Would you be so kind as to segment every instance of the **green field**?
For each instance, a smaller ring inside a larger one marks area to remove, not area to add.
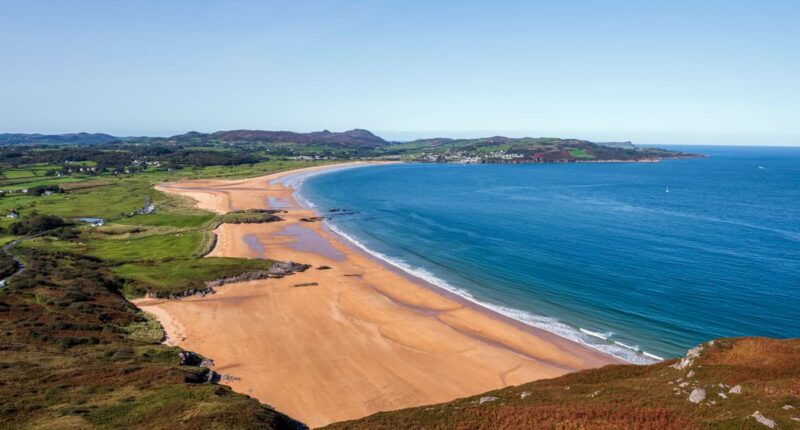
[[[579,159],[591,159],[596,158],[592,155],[587,153],[585,149],[580,149],[578,150],[573,150],[569,151],[571,156],[572,156]]]
[[[120,265],[112,269],[115,274],[127,281],[124,289],[126,296],[136,297],[148,292],[161,296],[165,296],[172,292],[204,288],[205,281],[235,276],[244,272],[250,271],[267,270],[273,265],[271,261],[258,259],[246,260],[231,258],[206,258],[202,259],[180,259],[159,262],[155,264],[141,263],[132,263]]]
[[[213,243],[212,229],[221,221],[215,214],[195,208],[193,200],[160,192],[152,186],[165,181],[206,177],[239,178],[317,164],[301,161],[272,161],[249,165],[190,168],[171,171],[151,169],[130,175],[47,177],[43,173],[54,166],[33,166],[3,169],[0,188],[7,190],[58,183],[66,192],[42,197],[13,192],[0,198],[0,245],[21,239],[10,251],[26,262],[26,269],[0,289],[0,331],[5,342],[0,350],[0,428],[103,428],[163,428],[184,429],[207,428],[295,428],[295,422],[246,396],[236,394],[226,387],[207,383],[208,369],[179,363],[179,349],[158,344],[164,336],[161,326],[125,299],[149,295],[167,297],[205,288],[205,282],[271,268],[272,261],[259,259],[203,258]],[[11,236],[4,232],[11,224],[27,220],[33,213],[58,216],[69,221],[77,217],[106,218],[107,224],[97,228],[80,222],[35,238]],[[157,206],[154,214],[132,215],[148,201]],[[11,209],[21,213],[20,220],[4,217]]]
[[[198,227],[212,220],[215,216],[210,213],[206,215],[201,214],[196,215],[165,213],[155,213],[146,215],[138,215],[131,217],[122,218],[114,221],[115,223],[125,225],[152,226],[196,227]]]
[[[218,166],[169,172],[163,171],[148,171],[126,176],[89,177],[64,185],[65,193],[37,197],[21,194],[12,194],[0,199],[0,215],[16,209],[23,217],[35,213],[58,216],[70,220],[80,217],[93,217],[107,219],[106,225],[96,228],[80,223],[76,224],[76,237],[65,240],[50,236],[24,241],[16,246],[21,249],[30,248],[48,252],[59,252],[96,257],[106,261],[115,274],[127,282],[126,293],[132,297],[148,293],[169,294],[200,286],[206,281],[222,276],[233,276],[244,271],[264,269],[272,263],[260,260],[232,259],[199,259],[209,251],[213,241],[212,229],[219,223],[215,214],[196,208],[191,199],[159,192],[152,187],[157,183],[188,178],[207,177],[239,178],[318,164],[304,161],[272,161],[234,167]],[[144,215],[129,215],[144,206],[146,198],[156,206],[155,213]],[[6,227],[19,220],[2,217],[0,227]],[[12,240],[11,236],[0,235],[0,243]],[[40,171],[49,166],[39,166],[31,171]]]

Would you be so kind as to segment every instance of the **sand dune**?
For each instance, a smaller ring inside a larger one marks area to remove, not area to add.
[[[225,285],[213,295],[173,301],[139,300],[138,306],[157,315],[168,332],[169,341],[212,358],[217,372],[241,378],[229,383],[234,390],[248,394],[313,427],[392,409],[441,402],[535,379],[557,376],[571,371],[619,362],[613,358],[541,330],[528,327],[442,292],[388,268],[345,243],[318,222],[301,222],[300,218],[317,215],[298,206],[292,195],[292,187],[273,181],[298,171],[292,171],[251,179],[232,181],[202,180],[158,185],[158,190],[192,197],[200,207],[220,213],[251,208],[268,208],[269,202],[278,199],[291,205],[282,222],[263,224],[222,224],[217,230],[218,240],[211,256],[219,256],[289,260],[313,265],[311,270],[284,278]],[[322,264],[332,269],[317,270]],[[318,283],[311,286],[295,286],[306,283]]]

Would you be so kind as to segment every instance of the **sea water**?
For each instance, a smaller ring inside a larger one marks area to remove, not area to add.
[[[708,154],[706,159],[672,160],[659,163],[479,165],[431,164],[400,164],[337,170],[298,182],[301,196],[328,217],[328,225],[377,258],[498,312],[638,364],[683,354],[690,347],[713,338],[736,336],[800,337],[800,148],[682,147],[678,149]],[[347,209],[357,213],[338,215],[329,209]]]

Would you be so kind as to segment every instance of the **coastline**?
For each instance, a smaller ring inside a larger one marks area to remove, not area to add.
[[[218,212],[290,203],[284,222],[246,225],[223,224],[217,229],[218,241],[209,256],[264,257],[312,264],[315,268],[286,278],[225,285],[214,295],[177,300],[136,300],[138,306],[157,315],[171,342],[214,359],[214,371],[241,378],[227,382],[237,391],[249,394],[315,427],[384,410],[435,403],[531,380],[557,376],[577,370],[622,362],[612,357],[546,331],[509,318],[389,268],[317,222],[304,222],[300,219],[319,214],[299,206],[294,191],[310,173],[350,168],[366,163],[315,167],[236,181],[201,180],[159,185],[157,189],[193,197],[200,207]],[[255,239],[260,246],[249,246]]]
[[[476,298],[467,290],[453,286],[450,282],[429,272],[423,268],[418,268],[369,248],[357,238],[344,231],[330,219],[324,219],[322,222],[334,236],[352,249],[362,254],[388,269],[408,278],[467,306],[473,306],[495,318],[517,326],[522,330],[545,331],[561,338],[586,346],[630,364],[652,364],[666,359],[635,346],[609,339],[606,333],[599,332],[566,324],[554,318],[528,312],[514,308],[482,301]],[[293,197],[303,208],[315,211],[319,216],[318,206],[302,194],[302,187],[306,180],[316,176],[349,169],[356,166],[343,166],[326,170],[294,173],[283,180],[278,180],[281,184],[293,187]],[[621,160],[619,162],[632,162]]]

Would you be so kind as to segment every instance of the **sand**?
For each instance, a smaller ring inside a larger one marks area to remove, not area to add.
[[[240,379],[225,383],[313,427],[368,415],[376,412],[447,401],[537,379],[550,378],[581,369],[620,362],[616,359],[539,329],[520,324],[391,269],[343,241],[319,222],[304,222],[299,219],[318,215],[297,205],[290,185],[273,181],[299,172],[294,171],[238,181],[200,180],[158,185],[159,190],[191,197],[197,201],[198,206],[218,213],[251,208],[269,208],[269,201],[291,204],[281,222],[262,224],[222,224],[216,231],[218,241],[210,256],[255,258],[259,257],[312,264],[311,270],[283,278],[232,284],[218,288],[216,294],[179,300],[136,300],[139,307],[158,316],[168,335],[167,342],[214,359],[214,370]],[[330,266],[330,270],[318,270],[318,266]],[[303,169],[307,172],[331,167]]]

